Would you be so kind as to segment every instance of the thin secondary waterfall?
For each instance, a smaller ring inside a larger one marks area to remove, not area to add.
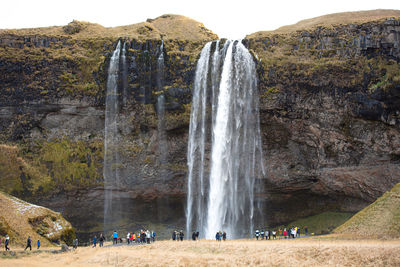
[[[126,50],[127,42],[124,42],[122,49],[121,57],[122,67],[122,103],[125,108],[126,106],[127,97],[128,85],[128,67],[126,54]]]
[[[120,41],[119,41],[111,57],[108,72],[107,85],[105,118],[104,165],[103,170],[105,195],[104,210],[104,228],[105,232],[112,230],[113,229],[109,229],[112,225],[113,218],[114,218],[120,208],[113,198],[113,192],[120,182],[120,177],[119,168],[120,160],[118,150],[118,124],[117,126],[118,118],[118,78],[120,57],[121,45]]]
[[[250,53],[240,41],[227,41],[221,50],[219,41],[213,43],[209,43],[203,48],[196,69],[189,134],[188,155],[188,180],[187,221],[187,231],[198,230],[203,238],[213,239],[217,231],[226,231],[229,238],[235,238],[248,237],[253,231],[253,222],[255,214],[255,180],[262,177],[264,173],[262,149],[259,124],[257,83],[255,63]],[[207,149],[207,141],[211,146]],[[205,162],[206,157],[210,162]]]
[[[165,99],[163,90],[164,72],[164,45],[162,40],[159,51],[159,55],[157,61],[157,87],[158,93],[157,100],[157,104],[158,128],[158,153],[159,151],[158,159],[161,164],[165,164],[167,159],[167,146],[166,142],[165,123]],[[163,173],[164,169],[161,167],[161,175],[165,175]]]

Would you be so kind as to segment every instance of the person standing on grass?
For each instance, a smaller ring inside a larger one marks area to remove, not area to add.
[[[261,239],[262,240],[264,240],[265,233],[266,232],[262,229],[260,233]]]
[[[93,247],[96,247],[97,241],[97,236],[94,236],[93,241]]]
[[[40,249],[40,244],[41,246],[40,240],[37,240],[37,249]]]
[[[6,235],[5,246],[5,250],[7,251],[11,249],[8,247],[10,238],[9,237],[7,233]]]
[[[277,230],[272,230],[272,235],[274,240],[278,239],[276,237],[277,232],[275,231]]]
[[[217,232],[216,235],[216,241],[219,241],[220,240],[219,236],[219,232]]]
[[[131,235],[128,231],[127,238],[127,243],[129,246],[130,242],[130,237]]]
[[[30,250],[32,250],[31,241],[30,235],[29,237],[28,235],[27,244],[24,250],[26,250],[29,246]]]
[[[288,238],[287,237],[287,230],[288,229],[284,228],[283,235],[284,235],[284,239]]]
[[[227,235],[225,231],[223,231],[222,237],[224,242],[225,240],[226,242],[226,237]]]
[[[283,229],[279,228],[279,239],[282,239],[282,230]]]

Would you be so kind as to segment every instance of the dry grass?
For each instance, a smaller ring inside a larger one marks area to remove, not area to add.
[[[82,21],[74,21],[68,25],[80,30],[78,30],[74,33],[69,33],[65,30],[67,26],[57,26],[37,28],[19,29],[0,30],[0,36],[3,35],[12,34],[25,36],[34,35],[40,35],[64,37],[67,36],[77,39],[98,38],[117,38],[121,37],[139,39],[159,39],[162,37],[166,40],[170,39],[177,40],[198,40],[196,41],[213,40],[218,39],[218,36],[213,33],[209,30],[205,28],[203,24],[190,18],[178,15],[165,15],[152,19],[148,19],[148,21],[130,25],[114,27],[104,27],[98,24]]]
[[[343,240],[331,241],[312,239],[300,239],[298,240],[261,241],[240,240],[217,243],[216,241],[202,241],[198,242],[188,241],[181,242],[161,241],[151,245],[141,246],[102,248],[80,248],[76,251],[56,255],[48,254],[42,254],[16,259],[0,259],[0,266],[75,266],[176,266],[400,266],[400,241],[347,241]]]
[[[260,37],[265,35],[290,33],[295,32],[301,30],[312,30],[318,27],[325,27],[329,28],[333,26],[351,24],[360,24],[373,21],[378,21],[384,19],[393,17],[396,18],[400,17],[400,10],[389,10],[379,9],[377,10],[347,12],[337,13],[325,15],[300,21],[295,24],[291,25],[287,25],[279,28],[273,31],[263,31],[251,34],[248,38]]]
[[[2,241],[4,245],[4,235],[7,234],[10,236],[10,247],[13,249],[24,245],[28,236],[31,236],[33,245],[35,245],[37,240],[39,239],[43,245],[53,245],[49,240],[59,240],[64,230],[72,228],[71,224],[67,221],[58,213],[46,208],[28,203],[19,199],[0,192],[0,229]],[[43,236],[39,235],[38,231],[42,233]]]

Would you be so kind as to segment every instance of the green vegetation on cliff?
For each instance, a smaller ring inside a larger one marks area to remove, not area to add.
[[[81,141],[74,142],[67,139],[51,141],[42,141],[36,144],[36,148],[25,148],[21,149],[14,145],[0,145],[0,188],[7,193],[23,197],[28,199],[37,194],[50,194],[65,190],[85,188],[102,184],[103,143],[100,141],[88,143]]]
[[[390,35],[391,25],[397,25],[395,19],[400,19],[400,10],[374,10],[372,11],[352,12],[333,14],[302,21],[296,24],[283,27],[275,31],[263,32],[258,32],[247,36],[250,48],[260,61],[260,81],[261,87],[306,84],[315,87],[330,87],[359,89],[367,86],[372,93],[377,88],[385,90],[390,90],[400,85],[400,66],[390,53],[386,55],[381,47],[388,43],[397,42]]]

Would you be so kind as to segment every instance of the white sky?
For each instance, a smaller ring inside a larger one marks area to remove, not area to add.
[[[379,9],[400,9],[400,0],[335,0],[331,1],[321,0],[300,0],[296,1],[282,0],[229,0],[185,0],[71,0],[1,0],[0,5],[0,28],[27,28],[60,25],[66,25],[74,19],[87,21],[100,24],[107,27],[126,25],[142,22],[149,18],[154,18],[164,14],[177,14],[190,17],[202,23],[220,37],[237,39],[260,30],[272,30],[282,26],[295,23],[300,20],[337,12]]]

